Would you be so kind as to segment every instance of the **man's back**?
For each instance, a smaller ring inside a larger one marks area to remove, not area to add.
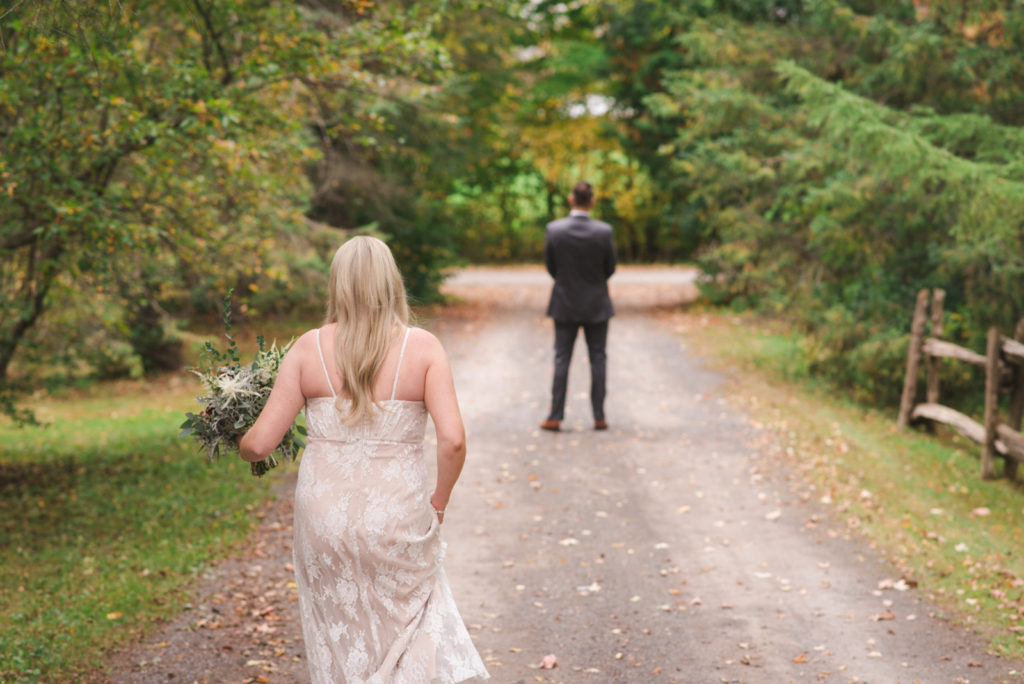
[[[555,280],[547,312],[555,320],[584,323],[608,320],[614,313],[606,281],[614,272],[617,260],[611,226],[586,215],[575,215],[548,223],[545,242],[545,261],[548,271]]]

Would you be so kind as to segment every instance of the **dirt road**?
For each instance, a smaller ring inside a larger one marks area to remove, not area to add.
[[[881,589],[902,579],[859,541],[844,539],[845,526],[836,524],[766,450],[762,436],[721,400],[721,379],[690,355],[665,308],[692,295],[686,272],[624,270],[611,281],[618,314],[612,321],[609,343],[608,433],[591,431],[585,346],[579,339],[571,370],[566,433],[552,434],[536,429],[547,408],[553,335],[542,313],[549,280],[540,272],[501,276],[501,285],[490,285],[488,271],[468,273],[450,282],[450,293],[492,306],[489,316],[444,328],[470,433],[471,458],[446,525],[450,545],[448,560],[460,605],[497,682],[766,682],[996,682],[1014,667],[985,655],[981,640],[934,617],[937,610],[916,600],[916,590]],[[549,652],[559,659],[555,670],[533,669]]]
[[[547,407],[553,342],[550,324],[542,315],[550,281],[540,269],[509,271],[470,270],[449,281],[448,291],[465,302],[427,325],[436,330],[450,353],[469,435],[470,455],[443,529],[449,544],[446,565],[459,606],[496,683],[563,682],[623,683],[812,682],[932,683],[1020,681],[1010,674],[1015,664],[986,655],[982,640],[944,619],[859,539],[849,539],[845,530],[767,448],[764,436],[723,401],[723,379],[688,352],[676,309],[693,294],[692,273],[668,269],[623,269],[612,281],[617,310],[609,334],[608,432],[593,432],[587,397],[589,378],[584,345],[578,341],[569,380],[569,398],[563,432],[554,434],[537,429]],[[234,559],[209,577],[194,610],[148,643],[118,655],[115,681],[305,682],[290,580],[287,495],[267,516],[267,526],[257,538],[259,556]],[[244,572],[246,587],[267,586],[271,600],[224,586]],[[558,659],[554,670],[537,667],[549,653]],[[216,619],[223,632],[196,623]]]

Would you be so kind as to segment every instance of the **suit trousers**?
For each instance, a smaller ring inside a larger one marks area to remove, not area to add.
[[[590,394],[594,421],[605,421],[604,406],[606,386],[606,346],[608,327],[608,320],[594,323],[580,323],[560,321],[555,320],[555,357],[551,409],[548,419],[560,421],[564,419],[568,374],[574,346],[579,328],[583,328],[588,351],[591,373],[591,387]]]

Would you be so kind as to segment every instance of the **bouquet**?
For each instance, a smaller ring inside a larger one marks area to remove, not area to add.
[[[251,363],[242,365],[237,345],[231,334],[230,291],[224,304],[224,321],[228,343],[226,352],[222,352],[206,342],[203,355],[205,363],[199,367],[188,368],[202,381],[205,393],[196,398],[203,408],[199,413],[187,412],[179,436],[192,436],[212,461],[219,457],[222,449],[237,454],[239,439],[255,422],[268,399],[281,362],[292,343],[279,348],[274,343],[268,348],[263,337],[258,337],[258,349]],[[251,463],[251,474],[260,477],[278,464],[275,455],[294,461],[299,451],[304,445],[305,427],[294,423],[288,430],[281,442],[267,459]]]

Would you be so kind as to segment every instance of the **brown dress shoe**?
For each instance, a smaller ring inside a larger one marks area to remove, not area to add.
[[[600,421],[595,421],[594,426],[594,430],[608,430],[608,423],[603,420],[598,420]]]
[[[552,431],[556,431],[556,432],[560,430],[560,421],[547,419],[540,424],[540,428],[544,430]]]

